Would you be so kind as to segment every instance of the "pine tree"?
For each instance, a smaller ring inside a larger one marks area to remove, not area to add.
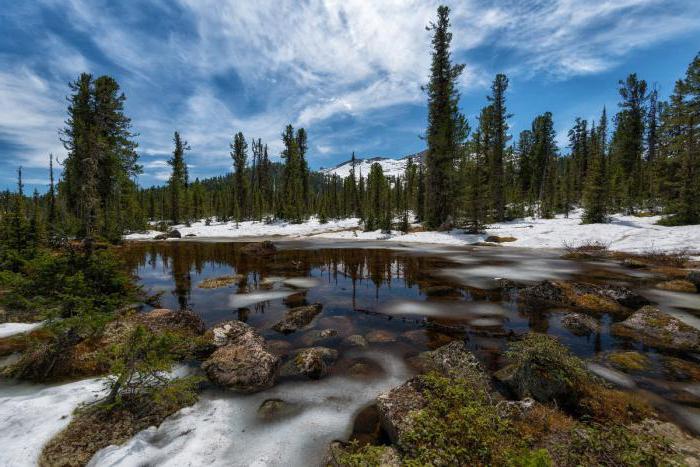
[[[173,138],[174,146],[173,154],[172,158],[168,160],[168,164],[173,168],[168,182],[170,194],[170,217],[173,224],[178,224],[184,220],[184,216],[186,212],[186,192],[188,184],[188,170],[184,159],[185,151],[191,150],[188,143],[182,140],[180,134],[176,131]]]
[[[508,78],[503,74],[498,74],[492,83],[491,94],[488,98],[491,110],[491,126],[490,145],[488,149],[489,169],[489,178],[488,182],[490,195],[490,199],[494,220],[498,222],[505,220],[505,199],[504,166],[504,155],[507,142],[510,138],[507,133],[508,129],[507,119],[511,116],[506,112],[505,95],[508,85]]]
[[[605,168],[604,140],[603,127],[606,117],[603,109],[603,115],[601,119],[601,127],[596,131],[595,125],[591,129],[591,149],[588,173],[585,182],[583,197],[583,203],[584,211],[582,219],[583,223],[603,223],[607,221],[607,182]]]
[[[248,196],[249,189],[248,180],[245,176],[245,172],[247,156],[247,144],[242,132],[238,132],[234,138],[234,142],[230,145],[231,151],[230,155],[233,160],[234,170],[234,206],[236,206],[237,214],[233,216],[239,222],[244,218],[248,217],[249,213],[246,208],[248,204]]]
[[[466,136],[467,127],[465,119],[458,109],[459,95],[456,82],[464,69],[464,65],[451,65],[450,43],[452,36],[449,30],[449,7],[440,5],[437,12],[438,16],[437,24],[431,23],[429,28],[433,33],[432,43],[433,49],[430,81],[427,86],[428,100],[428,116],[427,141],[428,149],[425,159],[426,170],[425,179],[425,223],[433,229],[448,223],[454,211],[454,190],[453,175],[460,145]]]

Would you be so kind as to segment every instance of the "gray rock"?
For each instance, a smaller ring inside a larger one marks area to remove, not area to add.
[[[689,272],[686,278],[687,280],[695,285],[698,291],[700,291],[700,270],[695,270]]]
[[[572,282],[543,281],[535,285],[523,288],[520,292],[522,297],[528,300],[540,301],[565,306],[576,306],[586,308],[601,306],[599,302],[589,303],[588,296],[593,296],[619,306],[635,310],[650,303],[647,299],[627,288],[622,286],[609,285],[601,286],[591,284]]]
[[[174,238],[178,239],[182,238],[182,235],[180,231],[176,230],[172,230],[167,233],[167,238]]]
[[[478,360],[466,347],[463,341],[453,341],[433,351],[422,352],[419,356],[419,362],[424,371],[436,371],[446,376],[460,377],[464,377],[472,379],[477,378],[481,379],[485,384],[487,380],[487,376]]]
[[[628,337],[634,339],[651,346],[675,350],[696,352],[700,350],[700,330],[686,324],[680,320],[663,312],[659,308],[652,306],[645,306],[621,322],[612,325],[611,330],[614,335]]]
[[[354,334],[347,337],[344,341],[347,345],[357,347],[367,347],[368,344],[366,340],[363,336],[358,334]]]
[[[601,332],[600,331],[600,324],[592,317],[588,315],[580,313],[569,313],[562,318],[562,325],[566,328],[573,334],[579,336],[583,336]]]
[[[248,393],[255,392],[269,388],[274,384],[280,360],[277,356],[268,351],[264,340],[257,331],[246,324],[239,321],[231,321],[214,329],[214,343],[219,347],[201,366],[211,381],[226,388],[239,392]]]
[[[308,332],[303,335],[301,339],[304,345],[309,346],[313,346],[319,343],[333,338],[337,336],[338,332],[334,329],[324,329],[322,330],[313,330]]]
[[[290,403],[281,399],[266,399],[260,406],[257,411],[258,418],[259,418],[265,421],[274,421],[293,416],[301,412],[302,408],[299,404]]]
[[[385,393],[379,395],[376,400],[376,403],[379,414],[380,422],[392,442],[397,443],[403,433],[411,428],[411,418],[409,414],[414,411],[422,409],[426,405],[426,401],[423,395],[423,385],[421,377],[416,377],[407,381],[403,384]]]
[[[315,304],[293,308],[286,312],[284,318],[273,326],[274,330],[281,333],[288,334],[308,325],[322,310],[322,305],[316,302]]]
[[[289,376],[302,375],[312,379],[319,379],[327,375],[329,369],[338,357],[338,353],[336,350],[324,347],[314,347],[300,350],[294,357],[284,364],[280,373],[284,376]]]

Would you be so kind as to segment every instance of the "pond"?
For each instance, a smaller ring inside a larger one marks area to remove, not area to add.
[[[415,372],[412,361],[417,354],[461,338],[490,372],[503,366],[503,352],[513,336],[533,331],[554,335],[577,355],[588,360],[596,372],[648,398],[660,410],[692,430],[699,431],[700,385],[686,373],[700,374],[697,355],[669,354],[610,334],[610,324],[623,318],[607,313],[593,314],[601,327],[598,333],[582,336],[574,334],[561,324],[567,308],[529,305],[518,299],[518,290],[504,285],[504,279],[526,284],[548,279],[581,281],[590,283],[623,285],[642,294],[690,324],[695,324],[700,310],[700,295],[651,290],[660,277],[656,273],[623,267],[619,262],[608,260],[585,261],[561,259],[561,251],[529,250],[501,247],[425,247],[364,243],[277,242],[278,252],[270,256],[256,256],[243,253],[243,243],[183,242],[134,243],[124,248],[124,257],[147,292],[160,294],[160,306],[173,309],[189,309],[200,315],[209,327],[226,320],[239,319],[258,329],[275,352],[287,358],[297,349],[320,345],[338,350],[340,356],[327,377],[318,381],[282,377],[274,388],[246,397],[209,389],[199,403],[167,421],[162,427],[145,432],[125,445],[101,451],[92,461],[97,466],[137,460],[138,465],[167,462],[173,464],[201,463],[245,465],[312,465],[320,462],[329,440],[369,436],[374,429],[372,411],[366,408],[378,393],[402,383]],[[647,370],[626,374],[595,364],[601,355],[620,350],[637,350],[653,362]],[[291,334],[281,334],[271,329],[291,307],[319,302],[324,308],[309,326]],[[257,412],[259,406],[267,399],[283,399],[294,409],[280,417],[264,421]],[[234,284],[217,288],[200,288],[205,279],[238,275]],[[368,346],[357,347],[350,336],[362,336]],[[684,377],[672,372],[678,366],[684,368]],[[319,332],[328,329],[336,331],[327,337]]]

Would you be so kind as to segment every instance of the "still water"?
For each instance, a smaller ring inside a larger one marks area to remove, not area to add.
[[[636,349],[652,361],[651,369],[629,375],[594,366],[600,374],[648,397],[660,410],[692,429],[698,430],[700,395],[698,355],[667,355],[653,348],[610,335],[608,326],[620,318],[601,312],[593,315],[601,325],[601,333],[578,337],[562,326],[561,319],[569,310],[560,307],[530,306],[518,299],[517,289],[500,286],[503,278],[525,284],[548,279],[571,280],[628,286],[690,324],[696,324],[700,311],[700,295],[665,292],[651,288],[661,277],[648,272],[625,268],[613,261],[573,261],[561,259],[561,252],[489,247],[458,248],[427,246],[423,249],[383,244],[329,243],[279,242],[277,254],[260,257],[242,253],[243,243],[184,242],[134,243],[124,248],[124,257],[148,293],[159,294],[161,307],[193,310],[210,326],[225,320],[241,319],[260,331],[276,353],[288,359],[296,349],[317,345],[338,349],[339,357],[329,376],[317,382],[283,377],[273,389],[247,397],[214,390],[206,391],[202,401],[155,429],[122,446],[104,450],[94,458],[95,465],[126,462],[136,454],[139,463],[200,463],[246,465],[312,465],[319,462],[329,441],[351,435],[362,438],[365,427],[353,423],[378,393],[397,385],[413,374],[412,357],[456,339],[464,340],[490,372],[503,366],[503,352],[512,337],[530,330],[554,335],[577,355],[594,364],[610,351]],[[310,325],[288,336],[271,329],[290,307],[313,303],[323,304],[323,311]],[[296,407],[292,414],[277,420],[262,420],[255,414],[261,402],[271,398],[281,398]],[[198,287],[205,279],[238,274],[237,283],[212,290]],[[668,357],[690,369],[680,376],[669,369]],[[363,336],[369,345],[360,349],[347,341],[348,336]],[[319,330],[332,329],[338,333],[325,339],[319,338]]]

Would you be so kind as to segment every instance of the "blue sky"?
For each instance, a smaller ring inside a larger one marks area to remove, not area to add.
[[[434,16],[438,2],[423,0],[389,0],[373,2],[362,0],[150,0],[146,1],[58,0],[3,1],[0,10],[0,187],[13,186],[16,166],[23,165],[28,188],[45,188],[50,151],[61,160],[66,154],[57,136],[65,118],[67,84],[83,71],[115,76],[127,96],[126,112],[132,119],[145,172],[138,180],[144,186],[165,181],[173,131],[179,130],[193,149],[187,156],[193,178],[217,175],[230,171],[229,143],[237,130],[268,142],[275,157],[279,156],[281,131],[288,122],[308,129],[311,167],[330,166],[347,159],[353,150],[360,156],[399,156],[422,150],[426,116],[425,97],[419,87],[427,81],[430,56],[430,35],[424,28]],[[616,81],[633,71],[656,86],[665,98],[700,47],[700,3],[696,0],[572,0],[492,1],[464,0],[445,3],[452,7],[454,58],[468,66],[460,82],[463,110],[473,124],[495,73],[504,72],[511,78],[508,99],[512,135],[528,127],[534,116],[545,111],[553,112],[560,143],[565,146],[566,132],[576,117],[596,118],[605,104],[612,115],[617,105]]]

